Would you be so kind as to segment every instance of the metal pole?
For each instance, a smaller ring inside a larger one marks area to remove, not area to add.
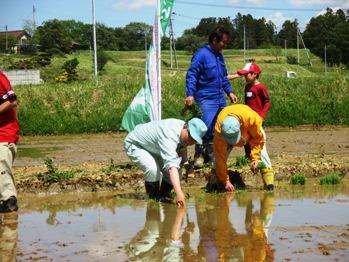
[[[94,59],[94,75],[97,81],[97,74],[98,76],[97,67],[97,52],[96,35],[96,29],[95,12],[95,4],[94,0],[92,0],[92,7],[93,29],[93,41]]]
[[[284,42],[285,50],[285,60],[287,64],[287,41],[286,38]]]
[[[173,39],[172,26],[171,17],[169,18],[169,22],[170,28],[169,26],[170,34],[170,64],[172,70],[173,67],[173,61],[172,54],[173,56],[172,51],[172,37]]]
[[[298,28],[297,29],[297,60],[299,65],[300,63],[300,58],[299,45],[299,41]]]
[[[244,38],[243,42],[244,48],[244,64],[246,61],[246,34],[245,30],[246,32],[245,27],[245,23],[244,26]]]
[[[327,72],[327,47],[325,43],[324,53],[324,57],[325,67],[325,75]]]
[[[35,14],[36,10],[34,4],[33,7],[33,34],[35,32],[36,28]]]
[[[160,5],[160,0],[158,0],[157,3],[157,19],[158,31],[157,29],[158,35],[157,34],[158,40],[157,38],[158,59],[157,63],[158,69],[158,100],[159,98],[158,105],[158,120],[161,120],[161,109],[162,105],[161,88],[161,30],[160,11],[161,6]]]
[[[7,26],[8,25],[5,26],[6,32],[6,53],[8,49],[8,34],[7,29],[8,31]]]

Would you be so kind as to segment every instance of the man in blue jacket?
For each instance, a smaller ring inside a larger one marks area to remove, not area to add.
[[[191,107],[195,101],[199,107],[201,112],[201,117],[208,129],[204,138],[204,142],[203,146],[197,145],[195,149],[194,163],[195,167],[201,167],[203,162],[213,164],[213,146],[212,142],[213,138],[215,122],[218,114],[226,105],[224,93],[227,95],[232,103],[237,103],[237,96],[233,93],[233,89],[227,77],[227,71],[224,59],[221,52],[226,46],[230,38],[229,32],[226,28],[218,26],[209,36],[209,43],[200,48],[193,56],[190,67],[187,72],[186,79],[186,92],[185,107]],[[202,160],[201,155],[205,158]]]

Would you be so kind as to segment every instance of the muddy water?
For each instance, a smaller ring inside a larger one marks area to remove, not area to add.
[[[0,215],[0,261],[159,261],[345,261],[349,261],[349,190],[346,182],[342,186],[330,187],[310,186],[309,188],[288,186],[287,190],[281,189],[272,194],[260,192],[238,192],[231,194],[207,194],[202,191],[191,193],[186,210],[177,208],[171,204],[146,201],[143,194],[117,195],[110,193],[92,193],[46,196],[25,196],[20,198],[20,213]]]

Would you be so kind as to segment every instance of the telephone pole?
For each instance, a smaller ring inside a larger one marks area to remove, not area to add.
[[[172,58],[173,54],[171,53],[174,53],[174,55],[176,67],[178,70],[178,66],[176,53],[175,40],[173,30],[173,28],[172,19],[170,15],[169,22],[169,27],[170,45],[170,58],[171,70],[173,67],[173,60]]]
[[[97,52],[96,35],[96,29],[95,12],[95,4],[94,0],[92,0],[92,14],[93,32],[93,41],[94,59],[94,74],[96,81],[97,79],[97,73],[98,75],[97,68]]]

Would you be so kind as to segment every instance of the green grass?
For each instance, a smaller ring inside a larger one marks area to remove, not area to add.
[[[60,57],[52,59],[52,64],[42,69],[41,73],[45,83],[38,85],[19,85],[14,87],[19,103],[17,112],[21,125],[21,134],[56,134],[115,131],[119,130],[123,114],[136,94],[144,83],[144,78],[145,55],[144,51],[126,52],[115,52],[109,51],[108,55],[111,59],[100,74],[96,84],[93,75],[92,59],[89,52],[83,52],[79,55],[68,55],[64,58]],[[266,126],[291,126],[308,124],[319,125],[333,124],[338,125],[349,125],[349,111],[346,107],[349,103],[349,72],[340,68],[332,68],[328,74],[324,75],[322,62],[316,57],[311,55],[314,67],[285,64],[282,59],[275,61],[275,57],[271,56],[269,50],[262,49],[248,51],[249,57],[255,58],[262,68],[262,74],[259,80],[266,85],[270,96],[272,105],[267,117]],[[180,112],[184,104],[185,90],[185,75],[190,63],[191,55],[184,51],[177,51],[179,70],[174,70],[162,64],[162,118],[174,117],[187,120],[188,116],[181,116]],[[77,57],[80,63],[77,68],[79,80],[68,84],[56,83],[54,79],[65,61]],[[224,50],[227,67],[229,72],[234,72],[244,65],[242,50]],[[244,82],[241,78],[232,82],[240,103],[243,103],[243,92]],[[295,79],[284,79],[285,70],[295,71],[299,76]],[[169,51],[164,50],[162,58],[169,66],[170,62]],[[0,55],[0,68],[4,58]],[[288,54],[295,53],[295,50],[288,50]]]
[[[291,179],[291,184],[296,185],[304,185],[306,181],[306,178],[304,174],[296,174],[292,176]]]
[[[324,176],[319,179],[319,184],[322,185],[332,185],[339,184],[341,179],[341,177],[336,173],[331,173],[333,174],[329,174]]]

